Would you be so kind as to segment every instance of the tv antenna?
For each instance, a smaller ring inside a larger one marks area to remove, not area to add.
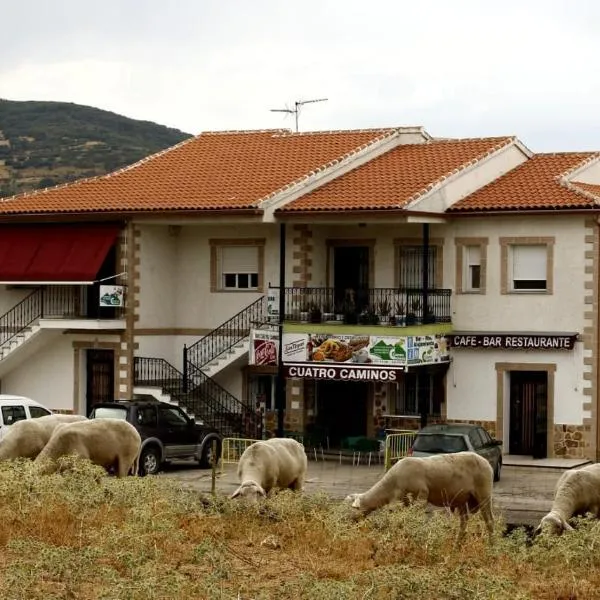
[[[283,109],[270,109],[271,112],[281,112],[295,115],[295,131],[298,132],[298,124],[299,114],[301,106],[311,103],[323,102],[329,100],[326,98],[322,98],[320,99],[315,99],[300,101],[295,101],[294,105],[294,109],[287,108]]]

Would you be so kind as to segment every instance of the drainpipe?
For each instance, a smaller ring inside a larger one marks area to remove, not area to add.
[[[422,263],[423,267],[422,276],[422,323],[425,323],[429,312],[428,307],[429,272],[429,245],[430,240],[429,236],[430,232],[428,223],[423,223],[423,258]]]
[[[286,382],[283,371],[283,326],[285,314],[285,280],[286,258],[286,224],[282,222],[280,225],[280,246],[279,255],[280,259],[279,272],[279,305],[278,328],[279,334],[278,338],[279,342],[278,355],[278,367],[277,371],[275,400],[277,413],[277,437],[284,437],[284,413],[286,405]]]

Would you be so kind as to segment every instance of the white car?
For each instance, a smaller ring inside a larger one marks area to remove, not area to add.
[[[50,409],[35,401],[29,398],[13,395],[4,395],[0,394],[0,440],[4,437],[9,430],[10,425],[20,420],[36,418],[52,414]]]

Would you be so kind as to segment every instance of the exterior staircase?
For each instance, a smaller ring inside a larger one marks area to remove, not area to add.
[[[266,321],[266,297],[262,296],[224,323],[189,347],[183,346],[183,373],[162,358],[139,357],[135,359],[135,384],[137,391],[146,387],[161,390],[163,397],[175,402],[196,418],[216,428],[225,437],[260,438],[261,417],[251,408],[230,393],[213,379],[216,374],[248,352],[250,329],[262,326]]]

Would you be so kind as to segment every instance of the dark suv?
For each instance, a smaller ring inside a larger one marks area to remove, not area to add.
[[[217,460],[221,450],[221,435],[215,429],[203,424],[196,423],[178,406],[152,399],[136,399],[124,401],[103,402],[95,405],[89,418],[115,418],[127,420],[139,431],[142,441],[139,468],[139,475],[157,474],[164,462],[173,459],[196,459],[202,468],[210,468],[212,461],[212,441],[216,440]]]

